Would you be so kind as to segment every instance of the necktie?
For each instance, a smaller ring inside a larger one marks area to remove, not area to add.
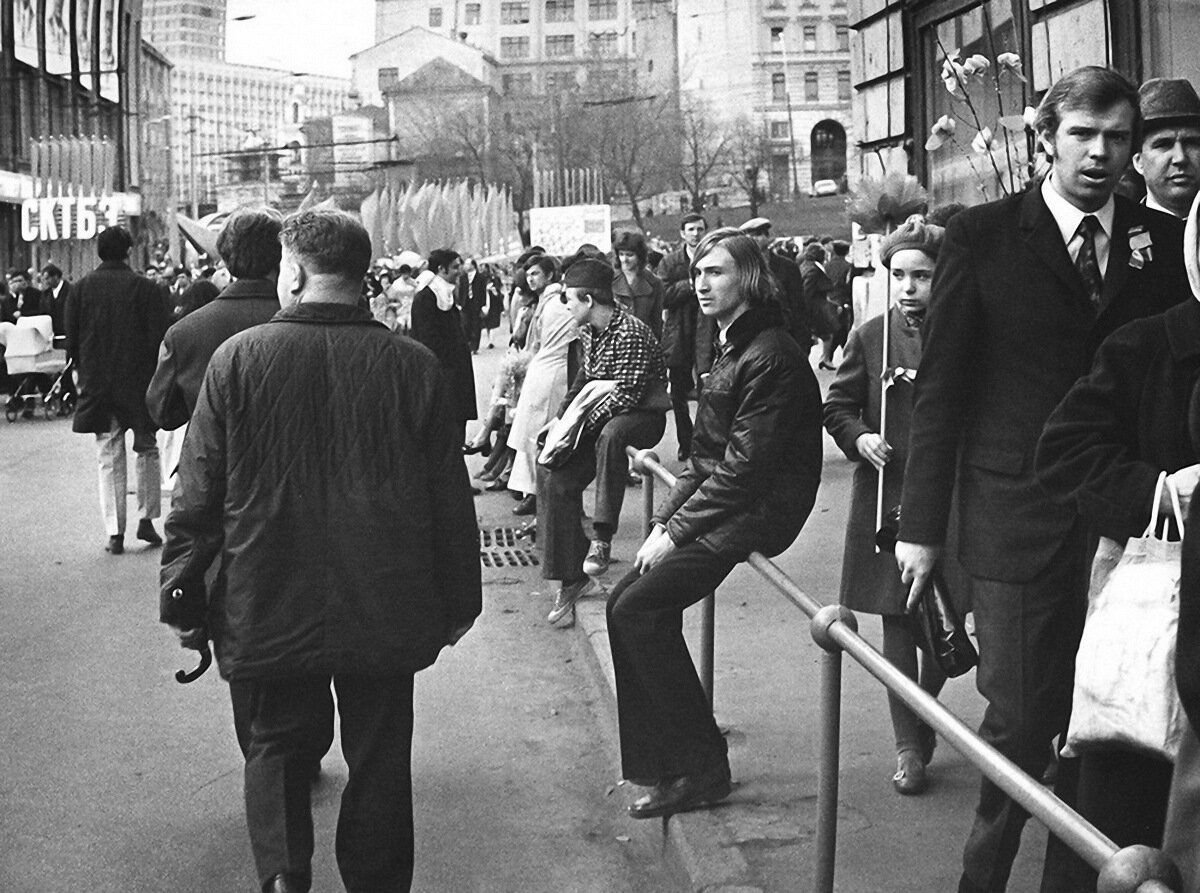
[[[1082,239],[1082,244],[1076,257],[1075,264],[1085,288],[1093,305],[1098,305],[1100,299],[1102,280],[1097,257],[1095,242],[1095,234],[1100,228],[1099,219],[1093,215],[1085,215],[1081,221],[1077,233]]]

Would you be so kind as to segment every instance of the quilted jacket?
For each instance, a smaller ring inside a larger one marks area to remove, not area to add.
[[[461,429],[445,397],[445,380],[432,353],[414,341],[393,334],[361,308],[328,303],[302,303],[279,311],[269,322],[233,336],[217,350],[209,364],[184,445],[162,561],[161,620],[185,628],[207,625],[223,677],[234,680],[305,673],[392,673],[431,665],[452,630],[468,624],[481,610],[478,533],[461,447]],[[206,598],[203,574],[219,553],[221,565]]]
[[[783,328],[779,309],[771,305],[748,310],[729,327],[727,340],[701,390],[692,442],[691,460],[655,515],[678,547],[697,540],[719,554],[742,561],[752,550],[775,556],[792,544],[810,513],[819,484],[822,466],[821,399],[816,379],[802,350]]]

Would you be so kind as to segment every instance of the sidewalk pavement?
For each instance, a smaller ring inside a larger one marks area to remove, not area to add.
[[[717,592],[714,669],[715,715],[728,738],[735,788],[727,802],[708,810],[678,815],[663,823],[664,855],[684,871],[689,889],[711,893],[770,893],[811,889],[815,860],[819,647],[811,640],[807,618],[746,565],[738,566]],[[961,850],[972,821],[980,775],[943,741],[930,766],[930,789],[921,797],[901,797],[891,786],[895,755],[886,696],[882,686],[848,658],[843,661],[838,845],[835,884],[838,893],[920,893],[955,890],[961,866]],[[823,603],[836,602],[852,468],[826,435],[824,476],[813,512],[794,545],[774,561],[803,590]],[[602,597],[580,601],[574,631],[545,630],[548,635],[574,634],[581,637],[616,727],[615,692]],[[603,580],[609,587],[626,571],[642,540],[642,490],[630,487],[613,544],[614,565]],[[1031,820],[1008,888],[1013,892],[1036,889],[1047,832]],[[984,707],[970,674],[947,684],[941,700],[971,727],[977,727]],[[526,585],[549,611],[554,589],[533,566],[485,573],[485,607],[490,584]],[[487,493],[476,499],[482,529],[519,525],[524,519],[511,516],[511,499]],[[673,422],[668,418],[667,433],[655,451],[665,466],[678,472]],[[701,612],[695,608],[685,612],[685,632],[696,660]],[[878,648],[882,630],[878,617],[859,615],[861,634]],[[612,808],[623,809],[640,791],[622,783]],[[594,494],[590,487],[583,500],[589,514]],[[833,373],[818,374],[824,390]],[[482,464],[473,456],[468,465],[474,471]],[[656,483],[656,503],[666,490]]]

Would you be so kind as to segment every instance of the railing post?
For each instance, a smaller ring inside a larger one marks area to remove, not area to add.
[[[713,707],[714,671],[715,618],[715,592],[711,592],[703,599],[702,606],[701,643],[700,662],[700,680],[708,699],[710,711]]]
[[[820,667],[819,726],[819,754],[817,796],[816,853],[813,891],[817,893],[833,893],[836,856],[840,760],[840,710],[842,650],[829,635],[829,627],[839,621],[856,630],[857,622],[853,613],[839,605],[829,605],[819,610],[812,620],[810,628],[813,639],[823,650]]]

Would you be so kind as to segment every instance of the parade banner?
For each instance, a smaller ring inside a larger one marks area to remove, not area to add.
[[[487,257],[513,256],[519,252],[521,243],[508,189],[492,186],[479,187],[464,181],[444,183],[426,182],[419,186],[410,182],[403,191],[388,184],[377,189],[363,201],[360,210],[362,222],[371,237],[375,257],[392,256],[408,249],[424,256],[436,248],[451,248],[466,256]]]

